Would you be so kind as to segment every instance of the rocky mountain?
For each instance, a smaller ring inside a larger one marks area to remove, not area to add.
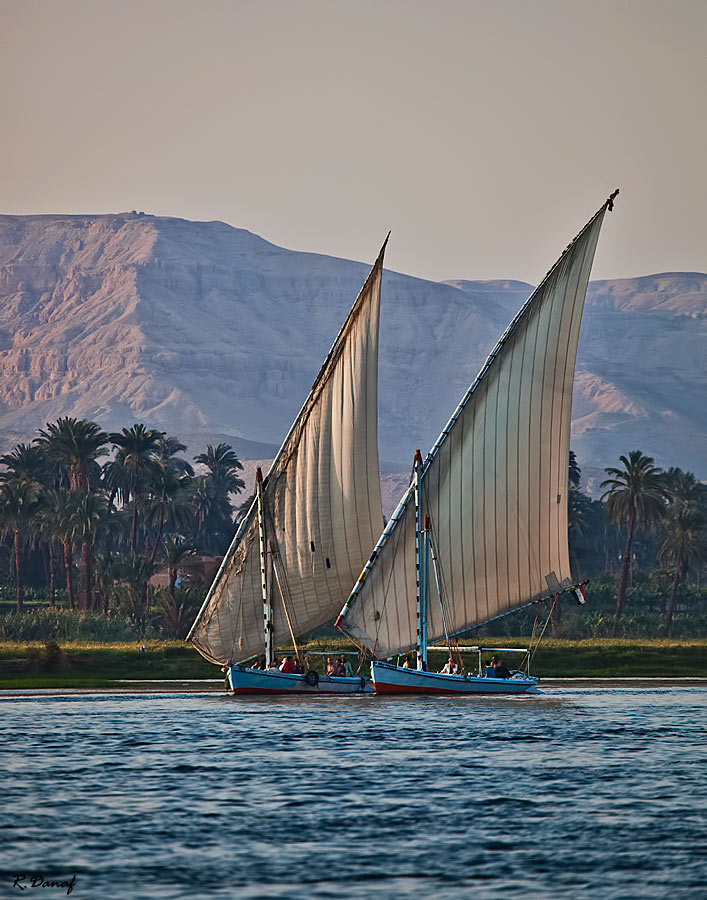
[[[60,415],[88,416],[111,430],[138,420],[182,436],[196,454],[207,441],[229,440],[246,459],[269,459],[285,434],[368,271],[368,264],[283,249],[249,232],[216,222],[202,223],[127,213],[97,216],[0,216],[0,445],[4,450]],[[638,447],[662,464],[676,464],[707,478],[707,274],[671,273],[592,283],[582,327],[574,403],[573,447],[587,471],[615,462],[619,453]],[[511,281],[434,283],[387,271],[384,279],[381,327],[380,412],[381,459],[389,472],[407,473],[415,447],[429,447],[507,323],[531,291],[529,284]],[[371,245],[371,263],[379,247]]]

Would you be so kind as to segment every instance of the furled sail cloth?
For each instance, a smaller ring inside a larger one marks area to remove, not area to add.
[[[273,576],[271,580],[273,645],[290,640],[290,625],[296,636],[332,619],[341,607],[383,527],[378,456],[377,409],[379,306],[386,242],[321,369],[308,396],[263,483],[265,534],[272,548]],[[236,663],[263,652],[265,647],[257,503],[254,503],[238,530],[187,639],[208,659],[219,664]]]
[[[508,327],[424,462],[421,481],[421,512],[430,517],[432,544],[436,559],[448,633],[457,633],[533,599],[553,593],[570,584],[567,529],[568,462],[573,378],[581,315],[597,241],[606,209],[612,206],[613,194],[572,242]],[[379,540],[336,624],[382,659],[416,645],[415,503],[411,484]],[[428,641],[440,639],[445,631],[434,577],[430,577],[428,592]]]

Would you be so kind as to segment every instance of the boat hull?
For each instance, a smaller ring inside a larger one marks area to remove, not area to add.
[[[316,683],[310,683],[315,679],[308,680],[307,675],[284,673],[276,669],[266,670],[253,669],[230,665],[227,675],[230,692],[235,695],[248,694],[351,694],[372,693],[373,687],[362,677],[341,677],[319,676]]]
[[[396,666],[380,661],[373,661],[371,667],[373,685],[376,694],[506,694],[539,693],[535,677],[516,677],[508,679],[475,676],[471,675],[447,675]]]

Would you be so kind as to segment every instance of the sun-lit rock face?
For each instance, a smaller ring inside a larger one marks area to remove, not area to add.
[[[369,264],[282,249],[247,231],[216,222],[200,223],[128,213],[102,216],[0,216],[0,443],[3,450],[61,414],[92,418],[112,430],[139,420],[181,436],[195,453],[208,441],[229,440],[244,458],[269,459],[284,436],[367,273]],[[691,272],[592,283],[582,328],[574,402],[573,445],[582,466],[603,467],[634,447],[707,478],[707,276]],[[428,449],[505,326],[530,292],[532,286],[516,281],[434,283],[389,272],[384,277],[381,322],[380,401],[381,460],[391,469],[406,470],[416,447]],[[371,246],[370,263],[379,251],[374,237]]]

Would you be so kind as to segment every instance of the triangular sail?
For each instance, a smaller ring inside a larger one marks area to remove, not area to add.
[[[568,462],[573,378],[581,316],[591,267],[608,200],[569,246],[509,326],[425,460],[421,484],[422,512],[431,519],[431,532],[448,632],[458,633],[535,598],[549,595],[570,583],[567,531]],[[416,645],[415,512],[411,485],[385,529],[338,620],[339,627],[366,646],[381,659]],[[428,639],[437,640],[445,633],[435,579],[430,577],[428,606]]]
[[[297,636],[335,617],[383,527],[378,458],[377,408],[379,307],[385,244],[353,306],[263,484],[265,528],[273,562],[271,579],[273,646],[290,640],[291,628]],[[209,660],[221,664],[243,661],[264,651],[264,622],[257,508],[255,502],[238,530],[187,639]]]

